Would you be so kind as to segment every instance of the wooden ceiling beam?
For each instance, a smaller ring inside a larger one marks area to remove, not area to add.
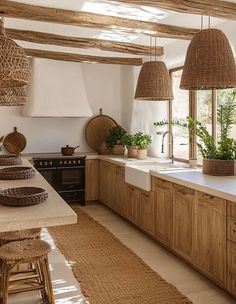
[[[204,15],[221,18],[227,19],[236,20],[236,3],[226,1],[218,0],[177,0],[179,1],[173,0],[115,0],[111,1],[126,3],[124,4],[139,5],[152,7],[169,10],[177,12],[192,14]]]
[[[6,0],[0,0],[0,15],[7,17],[17,18],[31,20],[64,24],[82,27],[117,30],[137,34],[143,34],[160,37],[179,39],[191,39],[194,34],[199,30],[195,29],[181,27],[142,21],[130,19],[83,12],[52,8],[27,4]]]
[[[142,45],[129,43],[119,42],[108,40],[75,37],[71,37],[54,34],[34,31],[22,30],[14,29],[10,28],[6,28],[6,35],[10,38],[17,40],[25,41],[30,42],[42,44],[55,45],[68,47],[79,48],[86,48],[84,49],[92,48],[99,49],[104,51],[108,51],[124,53],[128,53],[138,55],[150,55],[150,47]],[[162,47],[156,46],[156,56],[162,56],[164,52]],[[153,56],[155,53],[155,49],[153,46],[151,49]]]
[[[59,52],[50,51],[34,49],[24,49],[26,53],[27,56],[55,60],[68,61],[72,62],[89,63],[113,64],[138,66],[142,65],[142,58],[133,58],[113,57],[109,57],[95,56],[78,54]]]

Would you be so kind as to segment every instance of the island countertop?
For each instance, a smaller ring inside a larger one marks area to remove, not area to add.
[[[0,232],[19,230],[25,229],[38,228],[63,225],[77,223],[77,216],[73,210],[70,207],[41,175],[41,174],[36,171],[36,175],[30,179],[18,180],[0,180],[0,188],[3,189],[17,187],[22,187],[26,186],[31,187],[39,187],[45,189],[48,193],[48,199],[44,202],[40,204],[32,206],[22,207],[15,207],[5,206],[0,204]],[[22,166],[33,166],[28,160],[24,159]]]

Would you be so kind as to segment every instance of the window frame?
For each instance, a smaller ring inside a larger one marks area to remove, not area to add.
[[[216,142],[217,132],[217,97],[216,90],[212,88],[212,98],[211,102],[212,110],[212,135],[214,139],[215,143]],[[189,116],[194,117],[192,118],[197,119],[197,91],[191,91],[190,89],[189,94]],[[185,162],[188,163],[190,159],[197,158],[197,150],[196,139],[194,135],[193,141],[189,144],[189,158],[188,160],[179,158],[173,158],[177,161]],[[173,100],[169,100],[168,109],[169,113],[168,114],[169,121],[168,130],[172,132],[172,126],[170,122],[172,121],[173,117],[173,113],[172,108],[173,104]],[[173,80],[172,75],[172,74],[178,70],[182,70],[184,66],[180,66],[169,70],[169,74],[171,79],[171,84]],[[170,142],[170,137],[169,140]]]

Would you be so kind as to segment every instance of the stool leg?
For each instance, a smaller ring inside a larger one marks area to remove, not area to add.
[[[2,270],[2,282],[1,287],[2,291],[1,304],[7,304],[8,298],[8,289],[9,281],[10,271],[10,267],[4,262],[3,261]]]
[[[53,304],[55,303],[53,293],[51,279],[50,272],[49,268],[48,259],[46,256],[44,259],[40,261],[40,264],[42,268],[42,271],[44,279],[45,284],[45,288],[47,292],[48,302],[48,304]]]
[[[42,270],[40,266],[40,262],[38,260],[35,265],[36,269],[37,273],[38,271],[39,276],[40,284],[44,286],[46,285],[45,281],[44,280],[43,273],[42,275]],[[44,289],[40,291],[43,303],[47,303],[47,294],[45,290],[45,287]]]

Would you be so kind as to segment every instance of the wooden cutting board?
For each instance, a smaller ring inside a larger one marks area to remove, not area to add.
[[[13,154],[17,155],[21,153],[19,152],[22,152],[26,146],[26,140],[25,136],[17,131],[17,127],[14,127],[14,132],[11,133],[6,136],[4,140],[3,145],[7,152]]]

